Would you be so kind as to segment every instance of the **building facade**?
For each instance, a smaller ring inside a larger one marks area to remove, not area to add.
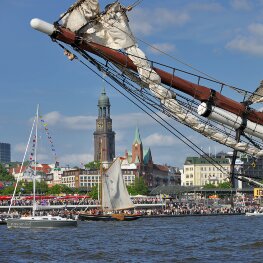
[[[0,143],[0,163],[7,163],[11,162],[11,145],[8,143]]]
[[[183,174],[181,178],[181,185],[186,186],[203,186],[207,184],[213,184],[216,186],[221,183],[229,181],[230,163],[230,159],[223,157],[213,157],[215,158],[207,157],[205,158],[201,156],[199,157],[187,157],[184,165]]]
[[[112,120],[110,117],[110,102],[108,97],[106,93],[104,88],[98,100],[98,117],[96,121],[96,130],[94,133],[94,160],[97,161],[107,162],[106,163],[112,162],[115,157],[115,133],[112,129]]]
[[[69,169],[71,170],[67,170],[63,171],[63,173],[61,177],[61,184],[63,184],[69,187],[74,188],[84,188],[88,190],[97,185],[100,183],[100,172],[99,170],[79,169]],[[121,168],[122,170],[124,182],[127,185],[133,184],[135,179],[136,173],[136,167],[128,164],[124,161]]]

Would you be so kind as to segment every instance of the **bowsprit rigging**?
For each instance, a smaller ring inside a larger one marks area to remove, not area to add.
[[[252,108],[252,104],[262,102],[263,86],[262,81],[256,92],[252,93],[231,86],[213,79],[184,71],[149,60],[139,47],[129,26],[129,22],[126,12],[131,10],[132,6],[126,8],[117,1],[112,4],[106,6],[105,11],[100,12],[98,0],[79,0],[53,24],[48,23],[39,19],[32,19],[30,24],[33,28],[50,36],[52,40],[60,45],[64,50],[65,55],[71,60],[77,59],[89,68],[85,62],[79,60],[77,53],[86,60],[113,80],[116,84],[127,92],[134,103],[140,103],[144,111],[152,116],[167,129],[181,139],[189,146],[195,148],[196,152],[202,152],[199,148],[182,135],[171,122],[163,118],[162,113],[171,119],[179,122],[210,139],[234,149],[232,164],[233,168],[237,151],[244,152],[256,158],[263,156],[263,113]],[[224,91],[230,89],[243,97],[241,103],[223,95]],[[231,171],[232,183],[234,178],[245,179],[245,175],[241,177],[234,172],[234,167]],[[156,114],[155,109],[161,113]],[[196,81],[188,81],[187,78]],[[134,6],[140,2],[136,1]],[[206,87],[211,85],[213,88]]]

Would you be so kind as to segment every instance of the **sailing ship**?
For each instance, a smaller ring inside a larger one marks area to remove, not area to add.
[[[37,216],[35,211],[41,210],[41,206],[38,205],[36,201],[36,186],[37,164],[37,157],[38,135],[39,109],[39,105],[38,104],[36,115],[34,119],[27,145],[23,160],[21,167],[23,167],[24,161],[27,154],[28,146],[31,140],[32,134],[35,129],[35,133],[33,141],[34,143],[34,170],[32,178],[33,182],[33,201],[32,216],[22,216],[18,218],[10,218],[6,219],[8,228],[44,228],[67,227],[77,227],[77,220],[70,219],[57,216],[48,215],[46,216]],[[11,207],[13,202],[19,180],[20,178],[18,177],[10,204],[9,211],[8,209],[8,214],[10,214]]]
[[[89,213],[80,213],[78,219],[81,220],[104,221],[130,221],[138,219],[142,216],[134,214],[128,213],[123,210],[131,211],[135,207],[130,197],[123,179],[121,168],[121,162],[120,158],[116,158],[109,168],[104,172],[101,163],[100,175],[101,173],[100,186],[99,184],[100,193],[99,195],[101,207],[99,210],[94,212],[93,214]]]
[[[252,107],[257,103],[263,103],[263,81],[254,92],[246,91],[225,83],[197,70],[193,73],[156,62],[148,59],[145,54],[139,47],[138,42],[130,28],[127,13],[137,5],[138,1],[132,6],[124,7],[117,1],[106,6],[104,11],[100,11],[99,0],[78,0],[52,24],[36,18],[31,20],[31,27],[51,37],[52,41],[60,46],[69,60],[79,59],[78,54],[99,71],[104,73],[118,85],[109,84],[115,89],[122,88],[125,93],[133,103],[141,108],[147,114],[197,153],[211,162],[211,158],[204,151],[177,129],[173,121],[179,122],[213,141],[224,145],[233,149],[233,157],[231,163],[231,170],[228,176],[233,188],[236,180],[240,180],[262,187],[261,183],[252,179],[247,175],[236,172],[234,167],[238,151],[251,156],[253,160],[263,156],[263,113]],[[221,165],[212,160],[214,166],[221,169],[222,174],[226,173]],[[160,116],[160,112],[169,118],[168,122]],[[231,99],[230,92],[234,93]]]

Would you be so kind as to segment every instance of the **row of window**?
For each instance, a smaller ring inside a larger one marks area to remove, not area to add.
[[[200,170],[203,171],[219,171],[221,170],[228,171],[231,169],[228,167],[224,168],[220,167],[201,167]],[[186,167],[184,170],[185,172],[192,171],[195,169],[192,167]]]

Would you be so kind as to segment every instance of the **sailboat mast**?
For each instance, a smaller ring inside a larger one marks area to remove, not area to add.
[[[35,196],[36,192],[36,178],[37,162],[37,154],[38,138],[38,126],[39,110],[39,103],[37,106],[36,118],[35,135],[35,150],[34,154],[35,158],[34,157],[35,161],[34,173],[33,180],[33,210],[32,215],[35,216],[36,200]]]

